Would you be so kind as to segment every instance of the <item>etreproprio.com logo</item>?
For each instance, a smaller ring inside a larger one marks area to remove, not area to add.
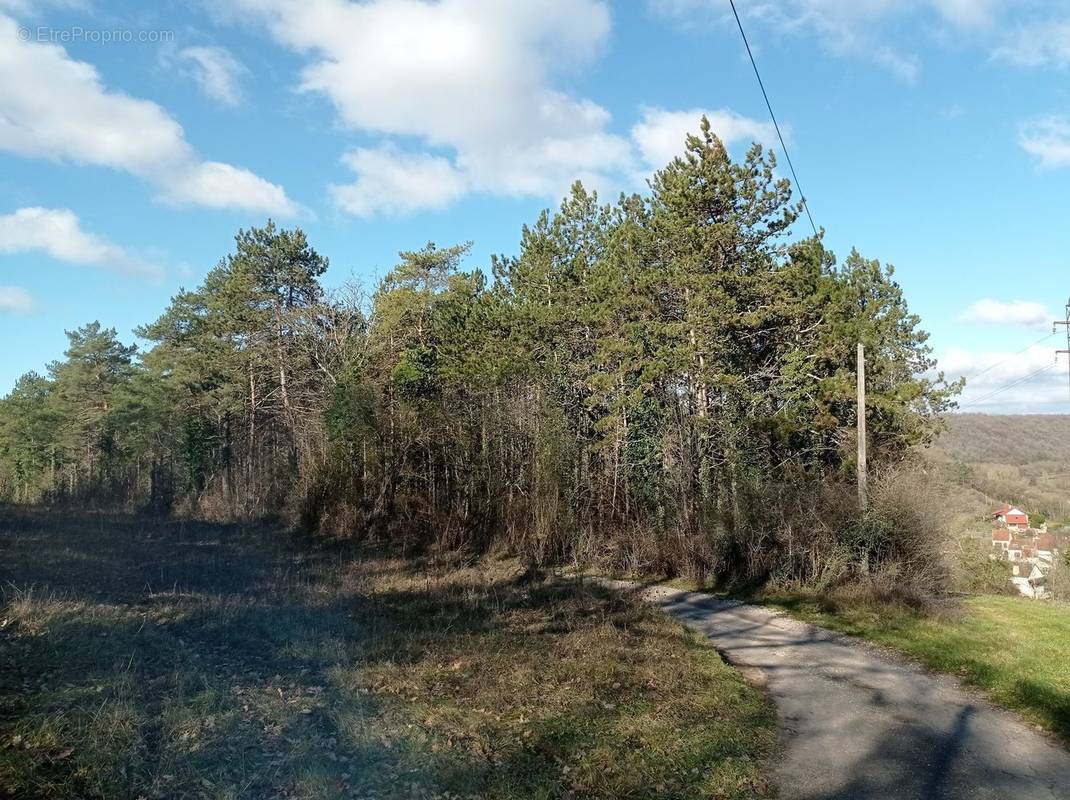
[[[77,26],[62,28],[43,26],[32,27],[20,26],[17,30],[17,38],[23,42],[52,43],[62,44],[81,42],[97,44],[148,43],[161,43],[174,41],[174,30],[116,29],[88,28]]]

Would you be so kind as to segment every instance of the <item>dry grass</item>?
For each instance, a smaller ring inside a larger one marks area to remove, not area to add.
[[[775,740],[772,707],[709,649],[655,610],[595,587],[524,572],[511,560],[458,561],[455,556],[404,560],[342,547],[312,547],[266,531],[207,525],[154,525],[133,517],[61,519],[40,514],[0,520],[0,574],[5,586],[0,622],[0,796],[34,797],[181,798],[353,797],[370,798],[762,797],[771,793],[761,773]]]

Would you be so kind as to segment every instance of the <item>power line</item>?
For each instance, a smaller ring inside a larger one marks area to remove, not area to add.
[[[1010,362],[1015,357],[1025,352],[1031,348],[1045,341],[1055,335],[1054,331],[1051,333],[1047,334],[1036,341],[1016,352],[1011,354],[1006,358],[971,376],[965,376],[967,381],[974,380],[983,375],[993,370]]]
[[[1012,382],[994,390],[968,403],[962,404],[959,408],[961,409],[977,405],[1025,382],[1053,368],[1056,364],[1052,363],[1044,366]]]
[[[959,406],[960,409],[968,408],[980,404],[1024,383],[1044,372],[1051,370],[1054,365],[1047,365],[1030,373],[1023,377],[983,395],[968,403],[965,403]]]
[[[813,230],[815,237],[819,235],[793,165],[784,139],[772,108],[770,100],[765,88],[738,13],[733,0],[729,0],[738,27],[760,88],[779,140],[796,188],[799,194],[805,212]]]
[[[1011,382],[995,389],[968,403],[962,405],[962,407],[966,407],[976,405],[1020,385],[1045,372],[1050,370],[1056,365],[1052,363],[1039,368],[1026,375]]]

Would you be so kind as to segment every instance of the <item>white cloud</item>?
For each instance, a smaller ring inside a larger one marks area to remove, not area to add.
[[[1019,144],[1028,153],[1038,159],[1041,166],[1051,168],[1070,167],[1070,120],[1064,117],[1050,116],[1023,123],[1019,130]]]
[[[243,96],[241,86],[241,76],[248,71],[226,48],[215,46],[190,46],[174,51],[166,49],[161,52],[161,59],[165,65],[176,65],[191,76],[206,96],[224,105],[233,107],[241,104]]]
[[[1070,66],[1070,19],[1052,20],[1021,26],[1008,35],[1003,44],[995,49],[993,57],[1019,66],[1034,67],[1049,65],[1063,67]]]
[[[25,290],[21,288],[12,286],[0,286],[0,313],[28,313],[34,310],[35,304],[31,295]]]
[[[648,167],[658,170],[683,153],[687,134],[698,132],[700,119],[704,115],[709,119],[712,129],[727,146],[741,142],[749,143],[755,141],[771,147],[776,141],[776,134],[773,125],[740,115],[728,109],[711,110],[707,109],[692,109],[684,111],[668,111],[658,108],[644,108],[641,121],[632,128],[631,134],[643,160]]]
[[[26,157],[104,166],[126,171],[152,183],[171,199],[215,207],[225,206],[289,216],[298,210],[282,189],[242,168],[202,161],[185,138],[182,128],[160,105],[105,88],[96,70],[89,64],[71,59],[64,49],[58,45],[19,41],[14,21],[0,13],[0,117],[0,150]],[[205,195],[187,187],[204,185],[207,177],[226,202],[207,202]]]
[[[649,108],[629,136],[612,132],[610,112],[593,101],[561,90],[560,77],[589,63],[605,49],[610,27],[609,10],[604,0],[441,0],[437,3],[417,0],[226,0],[227,19],[238,24],[257,19],[277,42],[307,59],[298,82],[299,90],[324,96],[334,107],[342,126],[372,136],[374,143],[350,151],[342,159],[357,180],[328,187],[334,202],[344,212],[364,217],[441,208],[472,193],[511,196],[560,197],[577,178],[598,191],[635,187],[637,175],[664,164],[683,149],[686,130],[697,130],[701,109],[680,112]],[[723,109],[707,111],[718,133],[730,142],[749,137],[771,143],[771,127]]]
[[[980,28],[990,26],[994,24],[1000,11],[1011,4],[1015,0],[931,0],[933,6],[940,15],[949,22],[959,28]]]
[[[960,348],[949,348],[939,358],[939,367],[950,378],[966,377],[966,386],[959,400],[960,410],[974,412],[1035,412],[1065,408],[1068,401],[1067,376],[1067,363],[1064,355],[1061,362],[1057,362],[1052,348],[1041,345],[1034,345],[1023,352],[973,351]]]
[[[1053,316],[1042,303],[1021,300],[1005,301],[993,299],[983,299],[971,304],[956,318],[962,322],[990,325],[1015,325],[1032,328],[1041,329],[1050,326]]]
[[[737,5],[741,16],[778,34],[811,36],[832,53],[871,60],[904,80],[915,81],[921,69],[920,60],[915,53],[888,44],[886,40],[890,24],[913,17],[931,31],[952,30],[958,38],[967,33],[984,33],[998,22],[1001,10],[1020,0],[753,0]],[[721,0],[647,0],[654,13],[684,24],[692,24],[697,17],[713,18],[723,25],[736,26],[731,14]]]
[[[41,251],[60,261],[108,267],[124,272],[156,277],[162,273],[159,267],[133,256],[123,248],[95,235],[84,231],[76,214],[68,209],[54,209],[35,207],[26,207],[0,217],[0,253],[10,254]]]
[[[297,213],[297,207],[286,195],[282,187],[269,182],[249,171],[221,162],[203,161],[175,174],[168,185],[163,187],[161,196],[165,201],[181,205],[190,204],[213,208],[240,208],[251,211],[288,216]]]
[[[331,186],[330,191],[337,205],[343,210],[355,216],[366,217],[379,213],[390,214],[403,214],[428,209],[441,209],[468,191],[467,179],[445,158],[424,154],[402,153],[392,146],[386,145],[376,148],[359,148],[346,154],[342,160],[357,174],[357,182]]]
[[[363,214],[439,205],[466,192],[484,192],[506,196],[547,195],[563,192],[577,176],[596,181],[633,169],[634,150],[627,138],[609,132],[610,113],[592,101],[563,92],[554,85],[557,76],[591,61],[605,47],[610,27],[608,7],[600,0],[444,0],[435,4],[413,0],[372,0],[360,4],[343,0],[227,0],[234,20],[259,19],[279,43],[308,58],[298,88],[326,96],[347,128],[380,136],[380,145],[414,137],[424,151],[435,149],[439,155],[414,157],[376,147],[355,152],[346,162],[359,173],[355,189],[332,191],[344,208]],[[383,187],[393,191],[389,198],[375,195]]]

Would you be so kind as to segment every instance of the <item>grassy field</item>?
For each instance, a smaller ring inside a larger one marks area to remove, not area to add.
[[[901,606],[832,599],[805,595],[773,593],[758,598],[807,621],[887,646],[912,656],[931,669],[952,674],[965,683],[979,689],[996,703],[1022,713],[1025,717],[1070,744],[1070,604],[1038,602],[1016,597],[978,596],[965,599],[962,606],[922,614]]]
[[[142,798],[751,798],[771,795],[762,770],[776,740],[771,704],[705,646],[657,611],[596,588],[525,573],[512,560],[398,559],[349,547],[316,547],[267,530],[149,521],[137,518],[0,513],[0,796]]]

